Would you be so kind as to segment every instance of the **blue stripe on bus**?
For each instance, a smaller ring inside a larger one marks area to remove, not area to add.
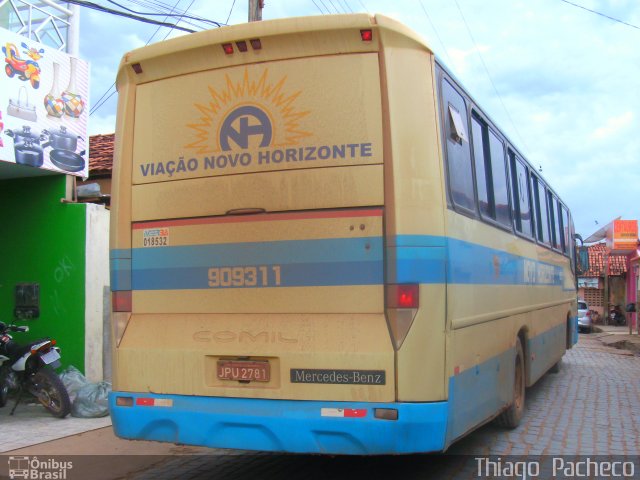
[[[131,249],[112,249],[110,252],[110,282],[112,291],[131,290],[131,273],[132,269],[131,258]]]
[[[133,248],[133,260],[136,268],[164,268],[213,266],[220,267],[247,265],[272,265],[276,264],[358,262],[363,261],[382,261],[382,237],[364,237],[358,238],[295,240],[198,245],[146,248]]]
[[[564,267],[452,238],[414,235],[402,235],[388,238],[385,253],[386,280],[383,273],[383,237],[298,240],[145,248],[112,251],[111,258],[112,290],[142,289],[209,289],[207,272],[210,267],[258,266],[278,265],[282,268],[281,286],[313,286],[366,285],[390,283],[413,283],[436,284],[443,283],[475,285],[533,285],[564,286]]]

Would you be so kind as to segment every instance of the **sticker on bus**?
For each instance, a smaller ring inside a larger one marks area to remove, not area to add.
[[[147,229],[143,230],[143,247],[161,247],[169,245],[169,229],[165,228],[157,228],[153,229]]]

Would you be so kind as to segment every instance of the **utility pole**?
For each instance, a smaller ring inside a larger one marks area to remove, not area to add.
[[[248,22],[258,21],[262,21],[262,10],[264,7],[264,0],[249,0],[248,17]]]

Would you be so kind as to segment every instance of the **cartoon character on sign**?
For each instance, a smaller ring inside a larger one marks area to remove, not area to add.
[[[42,57],[44,53],[44,49],[29,48],[24,42],[20,45],[27,50],[23,51],[30,59],[21,58],[16,45],[12,43],[8,43],[1,48],[5,56],[5,72],[10,79],[17,75],[20,80],[25,81],[29,80],[31,85],[34,89],[38,89],[40,85],[40,75],[41,71],[38,62]]]

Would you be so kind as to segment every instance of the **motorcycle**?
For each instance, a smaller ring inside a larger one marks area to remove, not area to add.
[[[614,305],[610,310],[610,324],[613,325],[622,326],[626,324],[626,316],[622,311],[619,305]]]
[[[5,407],[10,391],[18,390],[16,402],[10,414],[13,415],[24,391],[31,393],[54,417],[63,418],[70,414],[71,404],[69,395],[59,376],[54,369],[60,366],[60,349],[55,346],[55,340],[46,338],[31,342],[25,345],[19,345],[8,332],[28,332],[28,326],[7,325],[0,321],[0,407]]]

